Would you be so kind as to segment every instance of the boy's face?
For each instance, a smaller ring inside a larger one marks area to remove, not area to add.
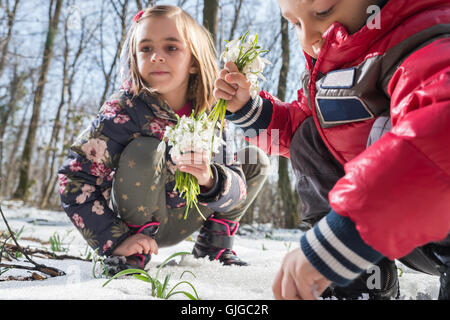
[[[354,33],[359,30],[366,21],[368,15],[367,10],[368,6],[376,4],[378,0],[278,0],[282,14],[287,20],[295,26],[300,43],[304,51],[312,57],[317,58],[324,41],[322,35],[334,22],[338,22],[344,25],[348,30],[350,34]]]

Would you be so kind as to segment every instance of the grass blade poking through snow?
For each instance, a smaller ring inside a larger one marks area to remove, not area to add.
[[[192,300],[200,300],[197,292],[194,286],[190,282],[186,281],[180,281],[173,286],[171,290],[167,294],[166,292],[169,286],[169,282],[171,275],[170,273],[166,275],[162,283],[158,278],[161,270],[169,261],[178,256],[183,255],[189,255],[189,252],[179,252],[173,254],[166,259],[162,264],[158,266],[155,277],[153,277],[145,271],[140,269],[130,269],[124,270],[120,272],[113,276],[113,277],[103,284],[103,288],[113,280],[125,275],[133,275],[133,277],[137,279],[151,284],[151,296],[163,299],[168,299],[172,296],[179,294],[183,294],[187,297]],[[175,288],[182,284],[187,284],[194,292],[195,296],[187,291],[174,291]],[[180,277],[180,280],[186,272],[191,273],[195,278],[195,276],[191,271],[185,270]]]

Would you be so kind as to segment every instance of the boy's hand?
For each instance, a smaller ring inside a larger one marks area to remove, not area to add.
[[[183,154],[179,158],[173,157],[172,158],[177,167],[180,171],[185,172],[191,174],[197,178],[199,185],[204,187],[208,190],[214,186],[214,180],[210,173],[209,166],[210,164],[209,159],[209,155],[207,152],[200,150],[196,150],[192,152],[187,152]]]
[[[316,300],[331,283],[331,282],[315,269],[311,263],[307,259],[300,248],[288,253],[284,259],[281,267],[273,283],[272,288],[275,298],[279,300],[297,300]]]
[[[130,236],[121,243],[112,253],[112,255],[119,256],[129,256],[135,254],[158,254],[158,246],[156,242],[153,238],[143,234],[138,233]]]
[[[214,97],[218,100],[223,99],[228,101],[227,110],[234,113],[241,109],[250,99],[250,90],[251,84],[245,76],[244,74],[240,73],[235,63],[231,62],[227,62],[224,67],[219,74],[219,78],[215,82],[215,88],[213,92]]]

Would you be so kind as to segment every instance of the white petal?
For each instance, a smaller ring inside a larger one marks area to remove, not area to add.
[[[157,152],[165,152],[166,148],[166,144],[165,141],[161,141],[158,146],[157,148]]]

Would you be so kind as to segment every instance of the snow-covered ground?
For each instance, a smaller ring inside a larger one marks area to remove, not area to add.
[[[182,259],[176,258],[178,264],[163,268],[159,278],[163,280],[165,275],[170,272],[172,276],[169,285],[174,286],[183,272],[187,269],[196,275],[185,273],[182,279],[191,282],[202,300],[273,300],[273,294],[271,288],[273,279],[278,271],[283,257],[288,251],[298,247],[301,231],[272,229],[267,226],[243,226],[241,234],[236,236],[234,248],[238,255],[249,263],[249,267],[223,267],[217,262],[202,259],[198,260],[188,256]],[[34,257],[35,261],[64,271],[67,275],[58,277],[31,281],[4,280],[11,276],[18,278],[31,276],[32,271],[12,269],[0,274],[0,299],[19,299],[34,300],[38,299],[87,300],[95,299],[122,300],[130,300],[153,299],[150,284],[131,277],[114,280],[104,287],[103,286],[107,279],[93,276],[93,263],[79,260],[58,260]],[[54,234],[58,234],[65,252],[55,252],[84,258],[91,251],[63,211],[48,211],[27,207],[17,202],[3,201],[1,205],[11,227],[15,232],[22,229],[19,241],[22,247],[38,248],[50,250],[50,244],[45,244]],[[401,291],[400,300],[431,300],[437,298],[439,289],[439,278],[416,272],[397,262],[397,266],[401,269],[400,286]],[[160,248],[159,254],[152,257],[149,274],[154,276],[158,265],[173,253],[192,250],[196,233],[189,239],[169,248]],[[3,261],[1,262],[19,264],[25,259],[20,257],[19,261]],[[180,285],[179,290],[193,291],[186,285]],[[170,299],[188,299],[183,295],[175,295]],[[6,230],[5,224],[0,219],[0,232]],[[43,244],[35,240],[42,240]]]

